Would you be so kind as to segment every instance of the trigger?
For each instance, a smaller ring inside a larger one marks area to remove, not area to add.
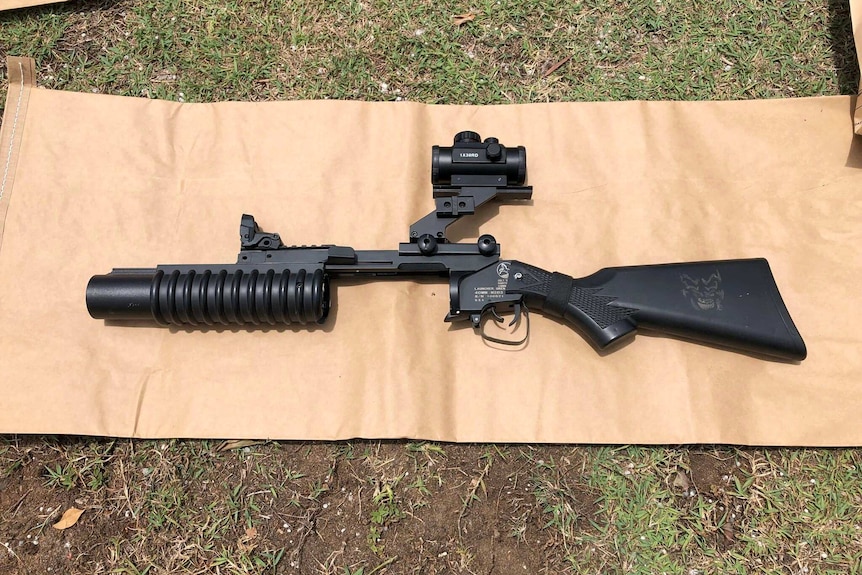
[[[514,303],[514,317],[508,325],[510,327],[520,322],[522,311],[522,307],[520,303]],[[502,322],[502,317],[501,320]]]
[[[499,315],[494,307],[490,307],[489,309],[491,314],[493,315],[495,320],[499,323],[500,323],[504,322],[504,318]],[[511,322],[509,325],[512,326]]]

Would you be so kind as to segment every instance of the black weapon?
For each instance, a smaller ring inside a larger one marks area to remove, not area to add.
[[[526,185],[526,148],[504,146],[494,137],[483,141],[476,132],[459,132],[452,147],[432,147],[432,184],[436,209],[410,227],[410,242],[400,243],[397,250],[357,250],[342,246],[285,246],[277,233],[263,233],[251,215],[243,215],[240,228],[241,248],[236,265],[163,265],[148,269],[119,269],[91,278],[85,294],[89,315],[100,320],[152,320],[159,324],[183,326],[317,324],[325,322],[330,308],[330,279],[345,276],[440,276],[449,278],[450,309],[445,322],[468,321],[488,339],[504,343],[522,344],[529,335],[529,307],[578,327],[595,347],[603,349],[642,328],[697,341],[787,360],[803,360],[807,349],[790,317],[765,258],[606,268],[580,279],[534,267],[515,260],[500,260],[500,247],[492,235],[481,235],[476,243],[452,243],[446,236],[447,226],[492,200],[530,200],[533,188]],[[526,336],[518,341],[499,340],[481,329],[487,316],[501,322],[503,314],[514,314],[511,326],[526,317]]]

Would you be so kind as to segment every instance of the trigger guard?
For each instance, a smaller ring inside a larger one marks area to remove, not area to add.
[[[510,327],[520,322],[522,317],[526,320],[525,334],[520,340],[507,340],[489,335],[486,333],[484,328],[481,324],[481,318],[490,313],[499,324],[505,321],[497,312],[493,305],[489,305],[479,315],[479,321],[478,325],[474,323],[474,326],[478,328],[481,336],[483,340],[505,345],[514,346],[519,346],[525,343],[529,338],[530,327],[529,310],[524,304],[515,304],[513,320],[508,325]]]

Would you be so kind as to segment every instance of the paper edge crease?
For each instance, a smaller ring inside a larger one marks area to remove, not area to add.
[[[3,241],[5,222],[13,189],[17,164],[19,158],[23,132],[31,90],[34,86],[35,70],[35,62],[34,58],[8,56],[7,60],[8,88],[2,126],[0,130],[0,249]]]

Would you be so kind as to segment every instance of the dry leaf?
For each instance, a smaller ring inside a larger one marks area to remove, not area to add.
[[[461,26],[466,23],[475,20],[475,14],[471,13],[462,14],[453,16],[453,23],[457,26]]]
[[[673,482],[673,486],[687,492],[691,487],[691,483],[688,477],[685,473],[681,471],[677,471],[676,477],[675,477]]]
[[[252,542],[257,536],[257,531],[255,527],[245,529],[245,535],[238,539],[237,546],[240,552],[248,553],[255,549],[257,544]]]
[[[56,529],[61,530],[66,529],[76,524],[84,510],[73,507],[71,507],[64,512],[60,520],[52,526]]]

